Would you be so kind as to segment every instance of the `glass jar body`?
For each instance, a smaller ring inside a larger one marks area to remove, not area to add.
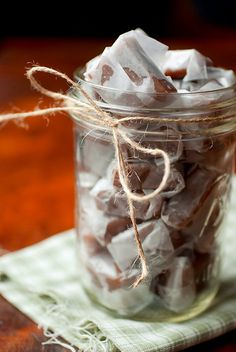
[[[188,319],[205,310],[214,298],[219,286],[221,234],[231,187],[231,179],[234,167],[235,138],[234,133],[235,108],[227,106],[222,109],[198,112],[196,122],[189,123],[185,121],[166,121],[164,115],[159,110],[157,122],[149,124],[145,121],[130,122],[124,127],[130,137],[144,147],[162,149],[168,154],[170,162],[170,174],[165,187],[160,194],[145,202],[134,202],[138,230],[148,267],[149,273],[147,279],[136,287],[132,286],[140,273],[140,262],[128,210],[127,199],[120,182],[112,134],[100,127],[95,127],[81,121],[79,116],[73,116],[75,129],[77,210],[76,215],[77,222],[79,267],[83,284],[91,298],[118,315],[142,320],[178,322]],[[124,141],[120,140],[120,148],[127,165],[130,186],[133,192],[145,195],[156,189],[161,182],[164,172],[163,158],[137,151]],[[219,120],[199,122],[199,118],[218,116]],[[122,117],[124,113],[110,110],[116,119]],[[193,116],[193,112],[184,110],[184,120]],[[230,118],[226,122],[219,117],[230,112]],[[135,114],[126,110],[124,115],[135,116]],[[172,111],[168,116],[176,116],[177,112]],[[146,112],[145,116],[154,116],[152,112]]]

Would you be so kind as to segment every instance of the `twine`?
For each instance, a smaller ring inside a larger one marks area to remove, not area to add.
[[[58,112],[78,113],[81,121],[95,123],[96,125],[101,126],[112,132],[113,141],[118,168],[118,172],[121,184],[126,195],[129,210],[129,214],[132,224],[141,265],[141,273],[133,284],[134,288],[148,276],[148,269],[146,260],[139,234],[136,221],[134,202],[144,202],[149,201],[158,195],[165,188],[170,172],[170,160],[168,155],[164,150],[157,148],[147,148],[142,146],[129,137],[127,133],[122,127],[122,123],[129,121],[137,121],[156,122],[160,121],[165,122],[180,122],[179,118],[155,118],[143,116],[135,116],[118,119],[101,109],[95,102],[83,89],[80,85],[72,80],[65,74],[44,66],[34,66],[27,70],[26,75],[34,89],[48,97],[52,98],[58,102],[61,101],[61,105],[43,109],[27,112],[4,114],[0,115],[0,122],[30,117],[52,114]],[[151,193],[144,195],[137,194],[132,192],[129,180],[129,172],[127,163],[122,153],[120,144],[122,140],[124,141],[135,150],[154,156],[162,156],[164,163],[164,174],[162,180],[157,188]],[[39,83],[34,76],[37,72],[42,72],[50,74],[63,79],[68,83],[70,87],[79,91],[86,99],[87,103],[83,102],[68,95],[48,90]],[[190,122],[208,121],[219,120],[217,117],[211,117],[207,118],[183,120]]]

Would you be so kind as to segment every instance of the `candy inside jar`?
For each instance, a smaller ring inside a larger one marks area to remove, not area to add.
[[[116,145],[113,137],[113,126],[103,126],[81,118],[80,114],[74,113],[76,150],[77,206],[78,258],[82,281],[91,298],[119,315],[132,316],[138,319],[182,321],[198,314],[208,307],[215,295],[219,286],[220,246],[222,227],[230,192],[231,178],[234,165],[235,137],[235,79],[232,71],[213,67],[212,61],[194,50],[172,51],[140,30],[136,30],[124,34],[98,57],[87,64],[84,75],[76,76],[83,90],[92,98],[98,109],[91,113],[97,116],[103,111],[116,121],[121,121],[119,127],[128,139],[119,134],[118,142],[119,150],[125,163],[125,171],[128,178],[128,186],[131,192],[142,197],[152,194],[159,186],[166,172],[166,166],[162,155],[149,153],[145,149],[159,149],[167,155],[170,169],[164,186],[158,194],[143,201],[133,201],[137,229],[147,266],[148,274],[135,288],[134,284],[142,271],[140,258],[130,214],[127,195],[122,183]],[[83,95],[74,90],[71,94],[85,104],[91,104]],[[135,148],[136,143],[144,149]]]

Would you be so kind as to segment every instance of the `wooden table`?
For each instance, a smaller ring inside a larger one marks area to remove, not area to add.
[[[56,115],[48,120],[40,118],[31,118],[24,122],[26,128],[19,128],[15,123],[10,123],[0,128],[0,243],[1,251],[13,251],[40,241],[55,233],[73,227],[74,192],[72,122],[64,115]],[[32,109],[38,104],[42,107],[50,101],[44,98],[43,103],[39,101],[40,97],[30,88],[29,84],[24,76],[25,68],[30,63],[37,63],[58,69],[70,75],[76,67],[82,65],[90,58],[96,55],[112,41],[105,40],[66,39],[9,39],[0,42],[0,112],[13,111]],[[64,349],[54,345],[50,346],[42,346],[41,342],[45,339],[41,330],[32,322],[5,300],[0,297],[0,352],[49,352],[64,351]],[[224,38],[193,40],[164,40],[173,48],[189,48],[194,47],[211,57],[218,65],[232,68],[236,71],[236,36],[232,34]],[[236,330],[221,337],[190,349],[191,352],[202,350],[222,352],[236,351]],[[58,82],[43,76],[42,80],[51,88],[58,88]]]

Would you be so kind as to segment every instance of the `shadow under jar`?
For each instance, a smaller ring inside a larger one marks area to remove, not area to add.
[[[156,197],[144,202],[134,202],[137,225],[149,271],[148,277],[134,289],[133,284],[142,271],[128,209],[127,199],[120,182],[111,129],[89,123],[78,113],[71,114],[74,121],[76,158],[77,227],[79,268],[83,285],[91,298],[119,316],[126,316],[145,321],[169,321],[176,322],[188,319],[202,312],[209,306],[217,292],[219,286],[220,252],[220,243],[223,239],[222,226],[231,189],[231,178],[234,168],[236,115],[235,86],[214,91],[195,93],[176,93],[153,95],[144,93],[119,91],[88,83],[78,78],[82,87],[94,100],[99,107],[116,119],[128,116],[154,117],[155,121],[135,120],[123,123],[122,128],[131,139],[148,148],[160,148],[168,154],[170,161],[170,174],[164,189]],[[133,192],[144,195],[154,191],[159,185],[164,173],[164,163],[162,157],[139,152],[120,138],[120,148],[127,165],[130,187]],[[82,94],[72,90],[69,94],[80,101],[88,103]]]

